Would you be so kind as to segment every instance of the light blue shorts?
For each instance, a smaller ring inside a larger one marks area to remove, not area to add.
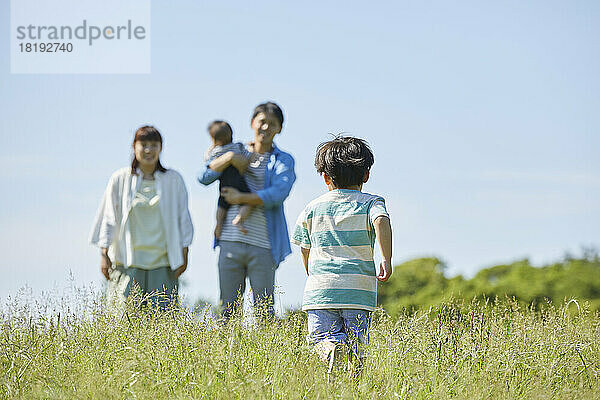
[[[307,310],[308,320],[308,329],[309,333],[307,338],[308,344],[315,344],[324,340],[334,341],[348,344],[353,351],[357,351],[359,344],[366,345],[368,342],[368,331],[370,327],[372,318],[372,312],[370,311],[355,309],[320,309],[316,310]]]

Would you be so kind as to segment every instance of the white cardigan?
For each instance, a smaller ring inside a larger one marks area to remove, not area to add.
[[[138,175],[131,175],[131,168],[122,168],[111,176],[96,216],[90,237],[90,243],[102,248],[109,248],[109,256],[113,262],[119,262],[126,266],[131,266],[133,254],[129,216],[133,200],[141,182],[141,172],[138,168]],[[193,236],[193,227],[188,207],[188,196],[184,181],[180,174],[174,170],[170,169],[165,172],[156,171],[154,175],[156,180],[157,193],[160,197],[159,207],[165,230],[169,263],[172,268],[177,268],[183,264],[182,248],[190,246]]]

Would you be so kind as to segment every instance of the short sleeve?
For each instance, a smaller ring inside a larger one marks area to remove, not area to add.
[[[372,225],[376,219],[381,216],[385,216],[385,217],[389,218],[389,215],[386,208],[384,199],[379,197],[374,200],[369,209],[369,218]]]
[[[311,222],[311,218],[308,217],[312,215],[312,213],[308,214],[306,208],[299,216],[296,223],[291,240],[291,242],[303,248],[307,249],[311,249],[310,232]]]
[[[209,149],[205,151],[204,156],[204,161],[207,162],[212,161],[213,157],[212,158],[212,154],[211,150],[213,149]]]
[[[252,153],[248,150],[244,144],[240,143],[238,143],[239,147],[239,154],[243,156],[244,158],[248,158],[250,157]]]
[[[205,160],[206,162],[210,162],[217,158],[225,153],[225,151],[223,146],[217,146],[213,147],[208,150],[207,151],[205,155]]]

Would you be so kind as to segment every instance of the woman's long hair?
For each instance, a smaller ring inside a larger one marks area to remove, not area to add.
[[[162,149],[162,137],[158,130],[152,126],[142,126],[136,131],[133,142],[133,147],[137,141],[156,141],[160,142]],[[134,152],[133,158],[131,166],[131,175],[137,175],[138,160],[137,160]],[[168,170],[163,167],[159,159],[157,162],[156,169],[154,169],[164,173]]]

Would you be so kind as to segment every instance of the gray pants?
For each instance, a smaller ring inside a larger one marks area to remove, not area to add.
[[[114,268],[110,273],[110,280],[108,284],[108,300],[123,304],[124,300],[132,294],[137,292],[140,296],[141,304],[151,306],[152,308],[157,307],[162,310],[166,309],[170,304],[175,303],[177,299],[178,279],[174,277],[174,273],[170,267],[162,267],[150,270],[132,267],[126,268],[119,265]]]
[[[252,291],[255,310],[255,314],[262,318],[269,319],[274,317],[273,299],[275,271],[277,267],[273,259],[271,250],[239,242],[220,241],[220,252],[218,262],[220,290],[220,298],[223,308],[223,317],[229,319],[235,311],[236,306],[240,306],[246,283],[246,277],[248,277]]]

